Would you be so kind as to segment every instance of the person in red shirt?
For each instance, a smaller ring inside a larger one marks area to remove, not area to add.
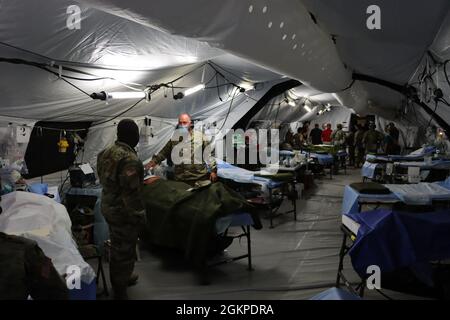
[[[332,124],[328,123],[325,130],[322,131],[322,142],[325,143],[331,143],[331,138],[332,132],[331,125]]]

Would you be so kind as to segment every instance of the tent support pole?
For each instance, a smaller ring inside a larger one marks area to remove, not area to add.
[[[267,104],[270,100],[286,91],[298,86],[302,85],[302,83],[296,80],[289,80],[275,85],[258,101],[255,104],[233,127],[232,129],[236,130],[237,129],[241,129],[245,130],[249,123],[252,118]]]
[[[366,75],[355,73],[354,72],[353,77],[354,80],[364,81],[378,84],[389,88],[402,94],[406,96],[410,95],[414,102],[419,105],[422,109],[434,119],[439,126],[445,130],[447,136],[450,137],[450,124],[449,124],[437,114],[426,104],[420,101],[417,94],[417,90],[413,87],[404,85],[400,85],[387,81]],[[408,94],[408,90],[410,90],[410,94]]]

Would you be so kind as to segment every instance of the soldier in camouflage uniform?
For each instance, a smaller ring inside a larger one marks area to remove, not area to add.
[[[333,132],[331,136],[333,145],[339,146],[340,147],[344,146],[345,142],[345,133],[344,133],[342,124],[337,124],[337,130]]]
[[[362,141],[365,147],[366,153],[377,153],[378,150],[382,143],[384,139],[384,135],[380,132],[376,130],[375,131],[376,127],[374,123],[369,124],[369,130],[365,133]]]
[[[126,287],[137,280],[137,276],[133,274],[134,265],[136,258],[136,247],[139,231],[145,221],[145,212],[141,197],[141,192],[143,185],[143,165],[139,160],[134,148],[139,141],[139,130],[136,124],[131,119],[126,119],[119,122],[117,130],[117,141],[98,155],[97,166],[98,175],[102,186],[102,212],[109,226],[111,244],[110,263],[110,278],[116,299],[127,299]]]
[[[363,143],[363,139],[365,132],[361,126],[357,124],[357,130],[355,133],[354,139],[355,149],[355,164],[356,168],[360,168],[362,165],[364,161],[365,151]]]
[[[68,300],[68,289],[65,282],[55,269],[51,260],[45,255],[36,242],[22,237],[14,236],[0,232],[0,300],[26,300],[30,295],[33,300],[51,299],[52,300]]]
[[[191,118],[187,113],[179,115],[177,131],[172,138],[158,154],[153,157],[151,161],[147,164],[146,168],[151,169],[166,159],[171,159],[174,164],[174,176],[175,180],[184,182],[193,186],[196,182],[210,180],[213,182],[217,181],[217,168],[215,160],[210,151],[210,146],[203,133],[193,130]],[[174,160],[174,155],[176,156],[177,147],[181,143],[190,150],[190,155],[184,158],[182,162]],[[205,149],[206,159],[203,159]]]

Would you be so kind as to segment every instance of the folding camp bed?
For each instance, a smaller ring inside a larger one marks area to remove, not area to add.
[[[309,160],[308,159],[312,159],[314,165],[317,165],[321,167],[320,172],[322,172],[322,169],[329,169],[330,177],[331,180],[332,178],[333,170],[333,166],[335,162],[335,160],[333,156],[327,153],[320,153],[310,152],[302,150],[303,151],[300,151],[302,155],[306,156],[307,160],[308,162]],[[294,157],[295,153],[291,151],[280,151],[280,158],[281,156],[290,157]],[[324,173],[326,171],[324,170],[323,170]]]
[[[344,285],[353,293],[363,297],[368,277],[373,274],[369,267],[377,266],[380,271],[380,281],[383,288],[389,288],[398,291],[406,291],[406,287],[398,281],[394,287],[391,280],[401,272],[404,277],[408,271],[410,285],[412,280],[420,279],[419,286],[423,292],[433,292],[432,276],[440,276],[435,271],[439,271],[446,265],[441,263],[450,257],[450,249],[448,245],[450,228],[450,210],[445,210],[426,212],[413,212],[378,209],[359,213],[342,215],[341,231],[343,232],[343,238],[339,254],[339,261],[336,282],[336,287]],[[350,255],[353,267],[360,279],[357,285],[352,285],[348,278],[343,274],[344,257]],[[381,291],[377,289],[382,295],[386,296]]]
[[[377,155],[369,154],[366,156],[366,160],[362,168],[361,172],[364,182],[368,179],[378,182],[384,182],[386,178],[392,181],[393,180],[386,176],[392,176],[392,167],[394,162],[402,162],[419,161],[423,161],[427,157],[433,155],[436,150],[435,146],[427,146],[419,149],[407,155]],[[392,163],[392,166],[388,165]]]
[[[400,162],[394,162],[391,174],[391,181],[408,181],[408,176],[413,175],[415,170],[418,175],[417,179],[421,181],[432,182],[442,180],[449,176],[450,168],[450,160],[438,159],[428,162],[422,161]]]
[[[389,222],[388,218],[399,216],[403,218],[416,217],[419,225],[422,218],[426,220],[427,218],[426,214],[416,213],[432,207],[437,212],[450,213],[450,177],[444,181],[433,183],[426,183],[399,185],[385,185],[391,192],[387,194],[364,194],[357,191],[350,186],[345,186],[342,208],[342,222],[341,229],[343,233],[343,238],[339,255],[339,262],[337,275],[336,286],[339,287],[342,282],[353,292],[357,292],[362,296],[364,292],[365,282],[366,277],[361,276],[361,281],[356,288],[352,287],[342,272],[344,257],[349,253],[358,237],[362,221],[369,224],[379,221],[382,227],[380,216]],[[365,251],[370,259],[371,252],[379,252],[372,247],[376,243],[380,243],[382,239],[372,238],[371,249]],[[439,216],[435,220],[431,220],[429,224],[430,228],[440,228],[434,223],[443,217]],[[387,212],[392,212],[395,207],[401,208],[403,212],[388,216]],[[395,237],[395,231],[391,229],[383,235],[390,234],[391,237]],[[442,219],[444,223],[450,223],[450,216]],[[373,225],[369,226],[367,230],[376,230]],[[410,225],[409,222],[399,227],[401,229],[405,226]],[[370,210],[363,210],[364,206],[369,206]],[[429,243],[429,239],[425,237],[427,243]],[[389,250],[380,250],[387,253]]]
[[[333,157],[333,163],[329,165],[331,165],[333,170],[337,173],[340,167],[344,168],[344,173],[346,173],[347,166],[346,165],[346,160],[348,155],[344,148],[334,145],[309,145],[305,147],[305,151],[309,152],[315,155],[323,155],[325,154]]]
[[[296,199],[296,185],[295,175],[288,173],[275,174],[260,172],[255,172],[243,169],[217,159],[218,171],[218,177],[232,183],[228,183],[229,186],[244,194],[243,185],[248,186],[255,185],[260,186],[260,190],[255,192],[255,194],[259,194],[258,197],[247,197],[249,202],[255,205],[262,205],[266,206],[269,212],[270,228],[273,228],[273,219],[281,214],[294,213],[294,220],[297,220]],[[290,196],[293,208],[294,209],[281,213],[276,213],[283,199]],[[286,188],[290,185],[292,190],[286,192]]]
[[[405,183],[409,181],[408,177],[417,174],[417,181],[433,182],[444,179],[449,175],[450,169],[450,160],[437,159],[430,162],[420,161],[413,161],[405,162],[407,161],[388,163],[371,163],[366,161],[362,169],[363,182],[369,179],[376,182]],[[411,172],[415,171],[408,168],[418,168],[415,174]]]
[[[349,185],[345,186],[341,214],[352,214],[360,212],[364,206],[370,205],[371,206],[391,208],[397,204],[403,204],[412,206],[419,205],[446,207],[450,204],[450,179],[440,182],[397,185],[389,184],[383,185],[391,191],[387,194],[364,194],[357,191]]]
[[[226,263],[242,259],[247,258],[248,266],[249,271],[253,270],[252,264],[251,241],[251,227],[254,223],[253,219],[249,213],[239,212],[219,218],[216,222],[216,232],[218,235],[229,236],[229,231],[231,228],[240,227],[242,232],[238,234],[232,235],[233,238],[240,239],[243,237],[245,237],[247,241],[247,253],[242,255],[225,259],[208,264],[208,267],[212,267]]]
[[[102,189],[100,185],[96,185],[83,188],[78,188],[72,187],[67,190],[65,194],[64,201],[67,207],[69,212],[73,209],[78,205],[81,205],[89,207],[93,209],[95,221],[94,222],[94,227],[93,240],[94,244],[98,247],[101,253],[103,252],[103,247],[104,243],[109,237],[109,231],[108,226],[104,217],[101,211],[101,197]]]
[[[302,162],[297,163],[292,160],[293,159],[291,155],[287,156],[283,156],[282,157],[280,153],[280,164],[276,171],[283,173],[290,173],[294,174],[294,177],[297,183],[302,182],[307,171],[315,169],[315,165],[313,159],[305,159],[300,161]],[[284,165],[285,162],[282,158],[286,158],[288,166]]]

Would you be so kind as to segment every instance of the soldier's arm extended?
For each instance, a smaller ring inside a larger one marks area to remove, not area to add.
[[[159,164],[166,159],[169,158],[172,151],[172,140],[169,140],[163,148],[159,153],[153,156],[152,160],[155,164]]]
[[[120,195],[126,211],[132,222],[142,222],[145,216],[145,209],[143,204],[141,195],[143,184],[143,164],[136,160],[125,160],[120,164],[119,173],[119,183],[122,191]]]
[[[37,244],[32,244],[26,249],[25,265],[27,276],[27,280],[29,291],[29,293],[34,300],[68,300],[68,289],[66,284],[62,277],[59,275],[52,262],[42,251]]]
[[[208,165],[210,169],[211,172],[217,173],[217,164],[215,158],[215,150],[214,150],[212,145],[211,142],[204,139],[203,142],[203,149],[205,158],[204,160]],[[206,153],[205,151],[206,149]]]
[[[364,146],[365,144],[366,146],[367,141],[368,131],[364,133],[361,140]]]

